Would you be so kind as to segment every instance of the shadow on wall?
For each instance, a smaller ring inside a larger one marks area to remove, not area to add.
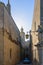
[[[35,51],[35,59],[33,61],[33,65],[41,65],[42,61],[42,49],[41,48],[37,48]],[[37,55],[38,53],[38,57]]]
[[[42,61],[42,51],[43,49],[39,48],[38,47],[38,52],[39,60],[39,64],[41,65]]]
[[[34,58],[33,65],[39,65],[39,62],[35,59]]]

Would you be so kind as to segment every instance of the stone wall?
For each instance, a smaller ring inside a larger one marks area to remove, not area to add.
[[[39,62],[38,52],[37,47],[34,46],[37,45],[39,41],[38,38],[38,32],[36,32],[38,29],[39,24],[40,26],[40,0],[35,0],[34,9],[33,19],[32,24],[32,33],[31,31],[32,39],[32,49],[33,53],[32,51],[33,55],[33,61],[37,60],[35,61]],[[37,50],[37,52],[34,51]],[[35,55],[36,52],[37,55]]]
[[[20,46],[10,40],[8,35],[5,33],[4,38],[4,65],[14,65],[20,61]]]
[[[17,42],[17,38],[19,42],[20,37],[20,33],[13,19],[8,13],[6,7],[4,7],[4,65],[14,65],[20,61],[20,44],[21,43]],[[11,55],[11,59],[10,57]],[[8,34],[8,35],[7,36],[7,34]]]
[[[4,4],[0,3],[0,65],[3,65],[4,53],[4,41],[3,30],[3,21],[4,17],[3,19],[4,15],[3,16],[4,8]]]
[[[20,42],[19,44],[20,40],[20,33],[12,17],[9,15],[7,10],[4,4],[2,3],[0,3],[0,65],[14,65],[20,61]]]

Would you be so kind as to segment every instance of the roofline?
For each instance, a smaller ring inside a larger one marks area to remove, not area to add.
[[[4,5],[4,6],[6,5],[2,2],[0,2],[0,4]]]

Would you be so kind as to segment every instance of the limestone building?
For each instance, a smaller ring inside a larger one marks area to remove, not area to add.
[[[21,37],[21,42],[23,48],[25,45],[25,33],[22,27],[21,29],[20,35]]]
[[[6,7],[5,4],[1,2],[0,3],[0,65],[14,65],[19,62],[20,58],[20,34],[19,30],[16,25],[11,15],[11,7],[9,1],[9,0],[8,1],[8,3]]]
[[[35,62],[36,61],[37,64],[36,65],[39,64],[39,65],[43,65],[43,59],[42,59],[43,58],[43,54],[42,54],[43,52],[40,52],[39,49],[38,49],[40,45],[43,46],[41,44],[43,42],[43,32],[42,31],[43,31],[43,0],[35,0],[35,4],[34,4],[34,14],[33,14],[32,30],[31,30],[31,34],[32,34],[32,51],[33,51],[33,61]],[[42,48],[40,48],[41,51],[43,51],[43,47]],[[38,45],[37,48],[36,45]],[[39,44],[40,44],[40,45]],[[42,56],[42,57],[41,56]],[[35,65],[35,64],[34,65]]]

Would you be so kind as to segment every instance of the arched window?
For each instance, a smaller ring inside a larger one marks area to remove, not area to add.
[[[34,22],[34,29],[36,32],[36,22]]]
[[[10,47],[10,60],[12,56],[12,49]]]

